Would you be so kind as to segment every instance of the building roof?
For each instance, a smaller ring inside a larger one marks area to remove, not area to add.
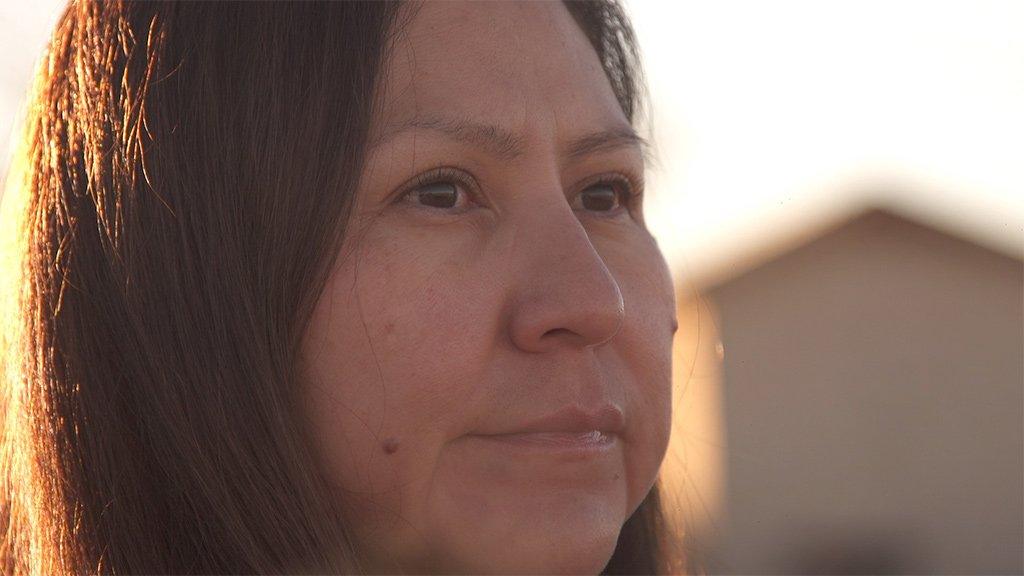
[[[832,216],[809,222],[798,228],[782,231],[768,241],[749,248],[721,262],[717,265],[686,278],[686,282],[702,293],[710,292],[807,245],[843,231],[847,232],[852,228],[862,228],[866,231],[881,225],[902,226],[916,229],[923,233],[942,236],[1020,262],[1024,267],[1024,245],[1015,250],[1011,247],[994,243],[982,235],[973,233],[969,227],[954,225],[918,214],[911,215],[909,210],[881,203],[873,203],[855,207]]]

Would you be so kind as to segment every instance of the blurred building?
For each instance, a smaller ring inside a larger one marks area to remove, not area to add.
[[[680,300],[681,333],[677,341],[678,427],[673,436],[674,462],[684,462],[691,483],[679,491],[696,554],[711,573],[776,574],[1020,574],[1024,569],[1024,268],[1019,256],[1001,253],[887,210],[870,209],[826,226],[780,252],[736,266],[715,278],[694,281],[698,297],[685,293]]]

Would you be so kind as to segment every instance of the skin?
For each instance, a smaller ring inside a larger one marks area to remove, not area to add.
[[[351,530],[368,556],[370,572],[599,573],[612,554],[622,525],[650,490],[666,450],[670,428],[671,345],[675,326],[674,291],[665,261],[643,223],[640,197],[611,210],[589,201],[627,188],[593,184],[601,176],[629,175],[641,193],[645,157],[639,144],[621,137],[575,158],[564,154],[567,144],[584,134],[630,129],[594,51],[562,3],[434,3],[422,4],[395,43],[378,95],[381,105],[373,119],[371,147],[343,246],[303,343],[304,403],[319,455]],[[570,404],[587,409],[607,403],[620,407],[626,424],[610,451],[578,457],[545,450],[521,450],[482,440],[479,434],[506,432]],[[479,131],[461,130],[468,143],[439,126],[438,118],[493,125],[519,138],[518,155],[495,149]],[[422,188],[409,190],[410,180],[437,167],[451,169],[433,189],[445,200],[440,208]]]

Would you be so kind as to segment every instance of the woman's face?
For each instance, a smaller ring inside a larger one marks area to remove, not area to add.
[[[652,487],[667,445],[670,427],[670,352],[675,323],[673,290],[664,260],[643,223],[639,198],[644,168],[641,148],[586,37],[561,3],[443,3],[424,3],[394,45],[380,95],[382,106],[372,122],[372,143],[341,255],[317,306],[302,351],[307,378],[303,392],[320,456],[353,533],[379,571],[496,572],[599,572],[611,555],[622,525]]]

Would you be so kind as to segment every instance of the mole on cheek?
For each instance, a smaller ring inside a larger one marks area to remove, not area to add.
[[[383,449],[386,454],[394,454],[398,450],[399,444],[397,439],[393,437],[389,437],[383,441]]]

